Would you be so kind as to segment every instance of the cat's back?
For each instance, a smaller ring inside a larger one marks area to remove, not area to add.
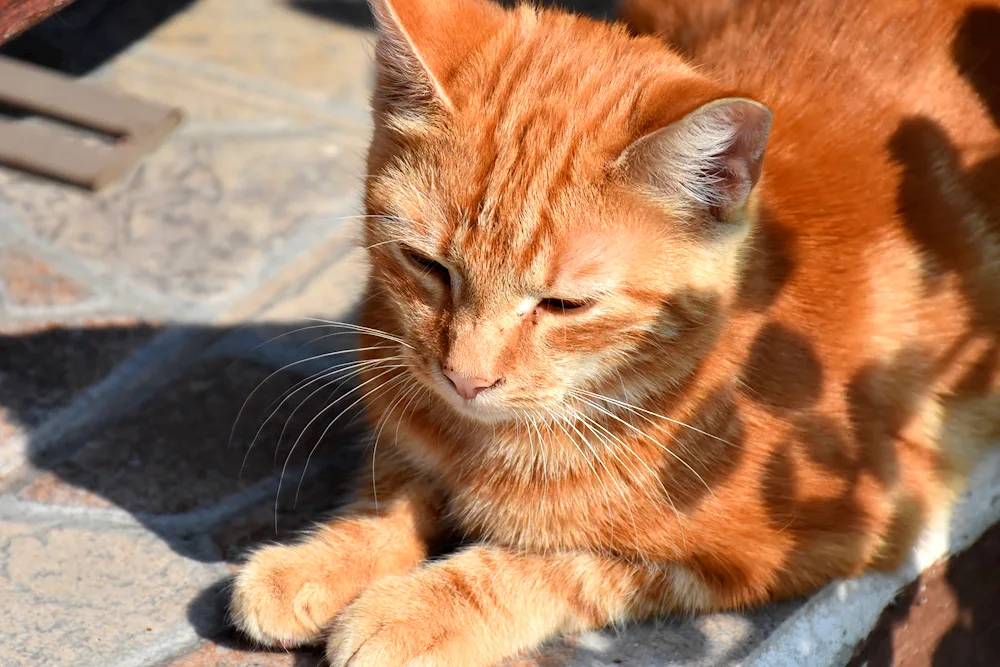
[[[920,346],[931,357],[942,353],[966,330],[1000,331],[1000,1],[932,0],[708,0],[625,0],[624,15],[638,32],[658,33],[711,76],[772,108],[775,117],[764,177],[769,206],[764,215],[791,237],[795,264],[771,313],[816,333],[823,357],[847,379],[858,360],[886,354],[882,347]]]
[[[792,124],[801,117],[822,118],[827,133],[865,132],[871,140],[885,141],[903,120],[917,116],[928,117],[963,143],[1000,141],[1000,0],[956,0],[736,0],[624,0],[623,16],[637,31],[657,33],[718,79],[763,101],[773,108],[779,123]]]

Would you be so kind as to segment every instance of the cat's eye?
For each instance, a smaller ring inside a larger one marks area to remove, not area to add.
[[[596,302],[591,299],[571,299],[545,298],[540,302],[539,306],[543,309],[556,314],[578,314],[590,308]]]
[[[445,282],[449,282],[449,270],[442,264],[408,247],[403,247],[402,252],[407,261],[423,274],[436,278]]]

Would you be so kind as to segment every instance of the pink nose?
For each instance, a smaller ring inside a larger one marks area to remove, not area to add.
[[[475,398],[478,394],[492,386],[496,383],[496,380],[491,380],[475,377],[469,377],[452,370],[447,369],[443,369],[444,374],[452,384],[459,395],[468,400]]]

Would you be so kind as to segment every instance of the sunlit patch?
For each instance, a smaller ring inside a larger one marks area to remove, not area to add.
[[[711,608],[714,603],[714,597],[711,591],[697,575],[686,567],[679,565],[673,565],[669,570],[670,579],[674,589],[674,593],[682,608],[693,610],[701,610]]]

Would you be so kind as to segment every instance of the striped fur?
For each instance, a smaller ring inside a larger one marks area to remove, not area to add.
[[[633,0],[624,4],[629,29],[528,6],[504,10],[484,0],[372,0],[379,25],[379,80],[365,200],[372,273],[362,319],[369,386],[368,414],[379,436],[354,506],[296,544],[256,552],[237,579],[233,612],[242,629],[261,642],[287,646],[326,640],[332,665],[491,665],[556,635],[668,613],[738,608],[809,593],[833,579],[901,565],[927,524],[939,521],[987,444],[1000,439],[1000,161],[1000,6],[914,0],[709,1]],[[453,392],[442,369],[493,384],[470,402]],[[427,561],[436,544],[452,533],[469,545],[444,559]]]

